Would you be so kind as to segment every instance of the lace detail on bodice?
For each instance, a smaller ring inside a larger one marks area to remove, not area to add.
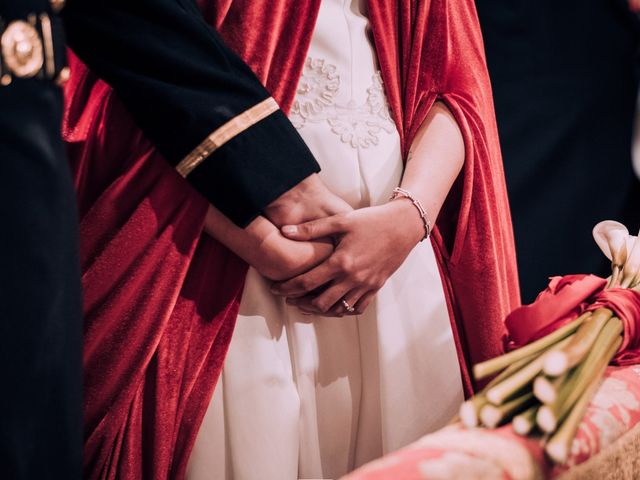
[[[379,135],[381,131],[392,133],[395,129],[395,125],[390,115],[388,104],[385,97],[380,72],[376,72],[372,77],[372,82],[367,90],[367,99],[362,105],[352,100],[346,104],[337,103],[336,98],[340,89],[340,77],[337,67],[318,58],[307,58],[298,87],[295,100],[290,115],[293,125],[298,129],[302,129],[308,123],[327,123],[333,133],[339,136],[342,142],[349,144],[354,148],[365,148],[379,143]]]

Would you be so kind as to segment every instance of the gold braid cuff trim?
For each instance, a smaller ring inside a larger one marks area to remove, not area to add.
[[[278,110],[279,106],[273,98],[271,97],[257,104],[224,124],[212,133],[176,166],[176,170],[181,176],[186,177],[209,156],[217,149],[236,136]]]

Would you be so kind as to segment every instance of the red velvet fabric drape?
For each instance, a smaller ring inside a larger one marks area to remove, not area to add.
[[[81,221],[81,257],[84,293],[84,479],[157,479],[180,478],[220,371],[235,322],[246,265],[218,243],[201,233],[208,202],[193,191],[142,135],[109,87],[92,74],[71,54],[72,78],[66,89],[66,109],[63,129],[76,185]]]
[[[223,247],[201,233],[207,203],[167,165],[139,131],[108,86],[93,77],[75,57],[71,57],[72,81],[67,85],[64,130],[80,203],[83,282],[85,290],[85,478],[182,478],[193,442],[218,377],[234,324],[246,266]],[[466,141],[466,164],[440,216],[433,240],[453,321],[466,389],[470,390],[469,364],[500,353],[503,330],[502,318],[519,303],[512,235],[489,83],[475,10],[471,0],[370,0],[369,13],[385,88],[406,151],[435,99],[445,101],[457,119]],[[291,106],[321,0],[200,0],[205,16],[252,68],[286,111]]]

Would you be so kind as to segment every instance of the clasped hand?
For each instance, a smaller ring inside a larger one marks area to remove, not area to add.
[[[289,239],[302,242],[315,241],[328,238],[333,239],[335,246],[334,252],[318,265],[308,271],[288,280],[274,283],[272,287],[272,293],[286,298],[288,304],[296,306],[305,313],[332,316],[354,315],[362,313],[385,282],[402,264],[416,244],[423,238],[424,230],[419,216],[410,201],[399,199],[383,205],[359,209],[295,225],[284,226],[281,230],[283,235]],[[354,310],[348,311],[342,300]]]

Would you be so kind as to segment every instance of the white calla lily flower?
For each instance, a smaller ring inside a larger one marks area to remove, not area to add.
[[[610,220],[599,222],[593,229],[593,236],[597,244],[608,259],[611,260],[613,265],[618,266],[623,266],[627,259],[627,240],[629,236],[628,230],[622,223]]]
[[[625,288],[633,286],[640,280],[640,241],[638,240],[638,236],[629,235],[627,238],[627,249],[628,255],[624,267],[621,286]]]

